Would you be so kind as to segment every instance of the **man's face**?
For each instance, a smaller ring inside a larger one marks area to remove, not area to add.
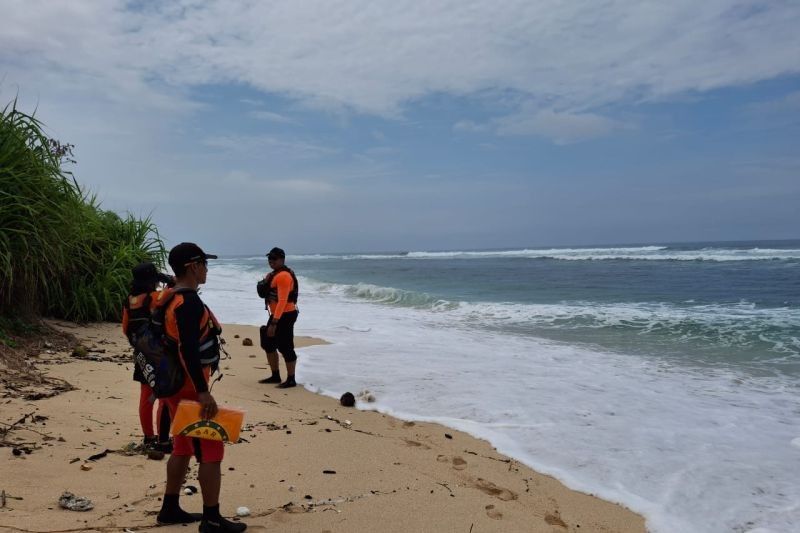
[[[192,268],[195,276],[195,278],[198,284],[205,284],[207,276],[208,268],[207,260],[202,260],[192,263],[191,268]]]
[[[271,269],[275,269],[280,267],[283,266],[284,262],[285,259],[278,256],[268,256],[268,263]]]

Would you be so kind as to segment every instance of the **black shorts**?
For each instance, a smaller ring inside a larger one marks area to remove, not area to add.
[[[298,317],[298,311],[283,313],[277,323],[272,318],[266,326],[262,326],[261,333],[261,345],[264,350],[268,352],[272,352],[279,351],[287,362],[296,361],[297,357],[294,348],[294,325]],[[266,332],[267,326],[275,322],[276,324],[275,337],[267,337]]]

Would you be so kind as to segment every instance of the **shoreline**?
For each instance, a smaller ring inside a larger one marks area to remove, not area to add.
[[[645,532],[644,518],[623,507],[570,489],[557,481],[497,452],[488,442],[436,423],[404,421],[376,411],[342,407],[336,399],[298,387],[287,391],[256,383],[268,370],[255,326],[225,325],[226,349],[232,358],[220,362],[223,377],[211,391],[220,404],[244,408],[246,414],[240,443],[226,446],[221,497],[221,513],[230,517],[240,505],[250,508],[252,515],[244,519],[250,530],[287,531],[596,531]],[[7,446],[0,461],[0,488],[13,497],[0,512],[0,531],[136,531],[154,526],[164,482],[164,462],[118,453],[124,446],[141,440],[137,414],[138,386],[132,379],[127,344],[117,324],[102,323],[86,326],[60,325],[101,352],[100,360],[73,359],[69,354],[42,355],[38,364],[50,376],[65,379],[78,389],[36,402],[4,397],[1,421],[9,424],[30,413],[32,421],[8,437],[42,442],[29,453],[13,456]],[[92,499],[96,508],[83,514],[59,509],[57,499],[64,490]],[[299,375],[302,383],[302,347],[326,342],[308,337],[296,337],[300,353]],[[183,508],[196,513],[202,504],[198,494],[181,498]],[[188,484],[198,486],[193,460]],[[107,455],[92,462],[86,459],[107,449]],[[169,526],[158,531],[188,531],[180,526]],[[251,338],[254,346],[242,346],[242,339]],[[356,406],[368,409],[369,403],[359,402]]]

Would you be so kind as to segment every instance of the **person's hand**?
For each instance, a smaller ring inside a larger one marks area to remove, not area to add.
[[[267,331],[267,336],[270,337],[274,337],[276,332],[276,322],[271,322],[268,324]]]
[[[201,406],[201,417],[206,420],[209,420],[214,418],[218,412],[218,408],[214,398],[209,392],[198,393],[198,399]]]

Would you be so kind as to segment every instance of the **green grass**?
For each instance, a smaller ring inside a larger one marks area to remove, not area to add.
[[[123,218],[113,212],[102,210],[96,198],[85,193],[70,172],[63,170],[62,165],[71,160],[71,146],[61,144],[47,137],[40,120],[17,109],[14,101],[0,112],[0,317],[31,318],[50,316],[79,322],[118,319],[130,280],[130,269],[141,261],[151,261],[162,267],[166,251],[157,229],[150,218],[139,219],[129,214]]]

